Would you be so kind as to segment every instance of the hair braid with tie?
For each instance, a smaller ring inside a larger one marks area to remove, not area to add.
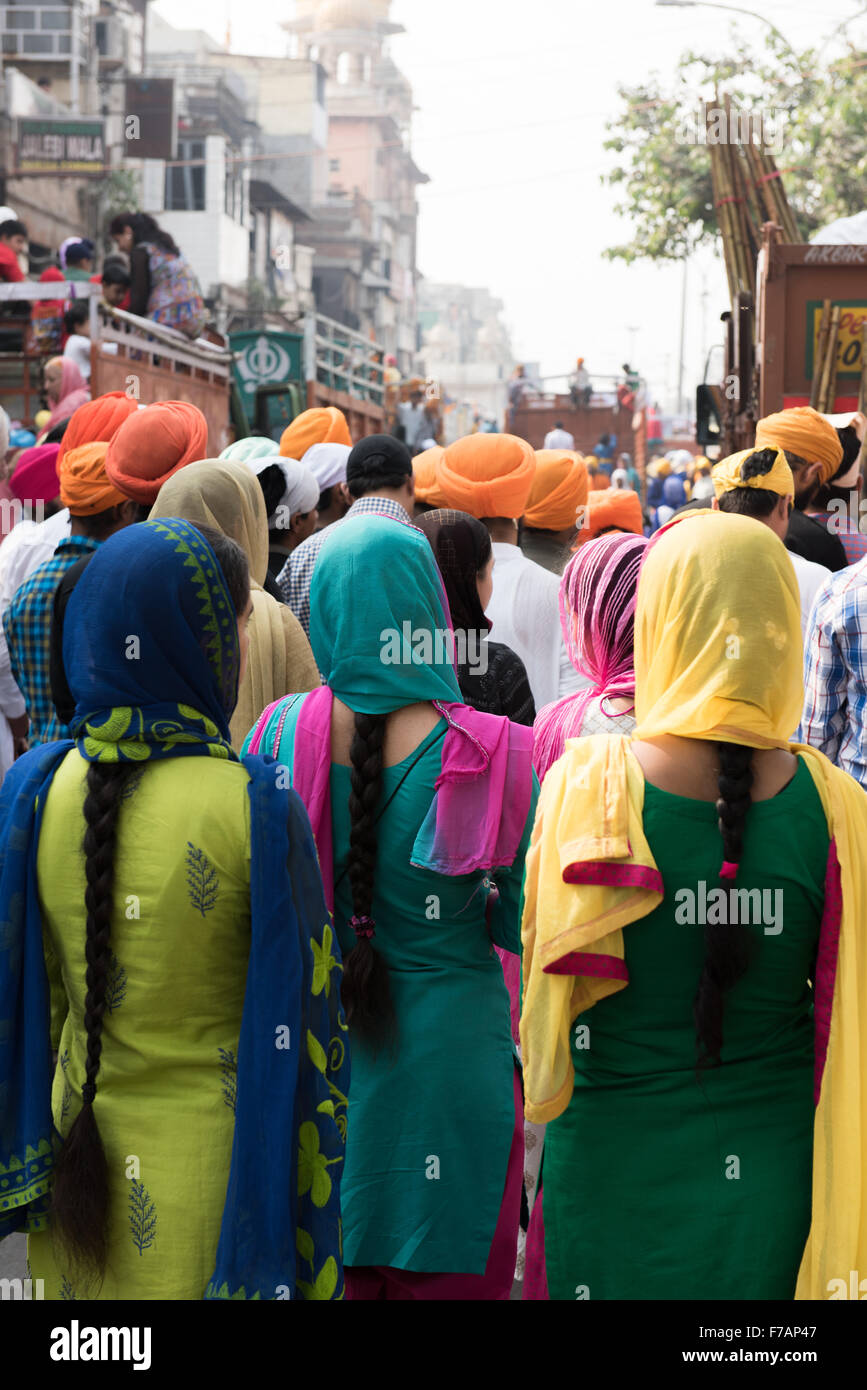
[[[720,1064],[723,1041],[723,1024],[726,993],[746,974],[755,944],[753,935],[743,923],[733,921],[731,888],[725,924],[704,924],[705,957],[693,1005],[697,1042],[697,1066],[699,1070]],[[751,789],[754,775],[752,765],[754,749],[743,745],[720,743],[717,812],[725,860],[736,866],[741,858],[746,817],[751,804]]]
[[[370,920],[372,911],[377,854],[376,816],[382,788],[383,748],[387,715],[364,714],[355,712],[355,730],[350,750],[351,766],[351,791],[349,802],[351,824],[348,872],[355,918]],[[370,937],[359,935],[356,944],[344,959],[342,998],[347,1021],[361,1039],[377,1044],[384,1040],[393,1027],[394,1013],[387,966],[382,956],[374,947]]]

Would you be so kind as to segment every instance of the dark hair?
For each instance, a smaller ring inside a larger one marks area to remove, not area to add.
[[[754,936],[743,923],[733,921],[731,890],[729,890],[729,907],[726,924],[706,924],[704,929],[705,957],[693,1005],[697,1044],[697,1070],[720,1065],[723,1039],[725,995],[746,974],[754,948]],[[725,860],[738,865],[742,853],[745,822],[751,803],[753,748],[744,745],[720,743],[717,812]]]
[[[781,495],[768,489],[743,487],[732,489],[722,494],[718,500],[719,509],[723,512],[761,518],[769,517],[780,500]],[[745,459],[740,468],[740,476],[745,481],[754,477],[765,476],[772,471],[776,461],[778,450],[771,448],[766,448],[755,452]]]
[[[830,501],[835,500],[850,502],[852,492],[857,491],[857,483],[852,487],[841,488],[835,481],[850,471],[861,455],[861,443],[853,426],[847,426],[837,431],[843,448],[843,460],[830,480],[819,487],[812,500],[812,505],[819,511],[827,511]]]
[[[58,422],[48,432],[42,440],[43,444],[60,443],[62,440],[70,421],[71,417]]]
[[[67,247],[65,257],[67,266],[73,265],[77,264],[86,259],[93,260],[95,250],[93,242],[85,238]]]
[[[129,287],[131,278],[126,268],[119,260],[114,259],[105,261],[101,278],[102,284],[114,284]]]
[[[346,483],[351,496],[357,499],[380,488],[401,488],[413,474],[412,458],[406,445],[391,435],[371,435],[360,440],[352,449],[347,460]]]
[[[134,243],[151,242],[171,255],[179,255],[180,251],[169,233],[161,229],[153,217],[145,213],[135,212],[124,212],[115,216],[109,226],[109,233],[116,238],[128,227],[132,228]]]
[[[383,746],[387,716],[356,713],[354,733],[350,753],[352,767],[349,806],[351,825],[348,867],[354,914],[357,918],[371,917],[377,854],[376,816],[382,788]],[[356,944],[344,958],[342,999],[347,1021],[361,1039],[377,1046],[386,1040],[393,1029],[394,1011],[386,962],[369,938],[359,936]]]
[[[64,328],[69,335],[76,332],[78,326],[87,322],[89,317],[89,307],[86,301],[74,301],[64,313]]]
[[[257,476],[259,484],[263,494],[268,518],[274,514],[286,491],[286,479],[282,469],[279,464],[275,463],[262,470]]]
[[[84,837],[86,930],[85,955],[87,964],[84,1021],[86,1040],[85,1082],[82,1091],[82,1106],[58,1152],[54,1170],[51,1216],[62,1246],[81,1277],[104,1274],[108,1243],[109,1198],[108,1165],[94,1107],[102,1048],[102,1033],[109,976],[112,964],[111,929],[114,907],[114,872],[119,814],[127,782],[142,770],[140,763],[93,763],[88,767],[84,805],[85,833]],[[250,593],[247,558],[239,544],[210,527],[196,526],[215,552],[238,617],[243,611]],[[56,638],[62,645],[62,623],[69,591],[60,614],[55,611]]]
[[[555,429],[562,430],[563,428],[563,422],[559,420],[555,422]]]
[[[3,222],[0,226],[0,239],[7,239],[17,235],[27,237],[27,229],[24,223],[16,219],[11,219]]]

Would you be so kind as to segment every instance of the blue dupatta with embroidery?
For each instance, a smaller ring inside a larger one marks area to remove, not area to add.
[[[68,604],[64,625],[64,660],[76,706],[71,739],[36,748],[14,763],[0,790],[0,1236],[18,1230],[38,1230],[49,1222],[51,1174],[59,1139],[51,1111],[52,1059],[49,1032],[49,1000],[36,869],[41,813],[57,767],[74,745],[87,761],[136,762],[183,755],[235,759],[227,724],[236,700],[240,657],[234,606],[213,550],[197,530],[184,521],[160,520],[128,528],[106,541],[83,573]],[[340,953],[329,922],[312,834],[303,805],[275,760],[248,756],[251,845],[251,942],[238,1054],[237,1100],[232,1154],[215,1267],[205,1299],[340,1299],[343,1295],[339,1194],[345,1139],[349,1068],[346,1026],[339,1003]]]

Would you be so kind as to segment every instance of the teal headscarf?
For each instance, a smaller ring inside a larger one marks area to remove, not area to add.
[[[368,714],[382,714],[422,701],[462,702],[454,661],[453,635],[445,591],[431,547],[422,533],[413,526],[385,516],[370,514],[340,522],[322,545],[312,578],[310,636],[316,662],[333,694],[353,711]]]
[[[226,460],[242,462],[266,458],[273,458],[276,462],[280,457],[279,444],[271,440],[255,436],[251,436],[236,441],[223,450],[219,456],[219,460]]]

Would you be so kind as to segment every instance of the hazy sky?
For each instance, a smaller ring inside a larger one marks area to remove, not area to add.
[[[703,8],[663,9],[643,0],[393,0],[391,17],[408,31],[391,40],[393,57],[412,82],[417,106],[413,153],[432,182],[421,189],[420,268],[429,278],[485,286],[502,299],[518,359],[541,361],[544,374],[566,372],[580,353],[592,372],[614,372],[631,356],[659,397],[676,386],[680,324],[682,268],[604,261],[604,247],[628,240],[629,226],[612,212],[615,193],[600,182],[612,158],[603,149],[606,120],[618,112],[617,84],[635,84],[652,71],[668,72],[684,49],[722,50],[732,22],[757,40],[757,65],[765,62],[762,20]],[[290,0],[284,10],[269,0],[159,0],[156,9],[176,27],[203,27],[222,41],[230,16],[232,47],[237,52],[286,52],[286,39],[278,20],[294,11]],[[718,258],[710,252],[691,263],[687,314],[687,393],[701,378],[707,349],[722,339],[718,316],[727,305],[725,278]],[[855,0],[740,0],[772,21],[797,48],[814,44],[831,35],[837,24],[866,7]],[[849,32],[867,43],[867,17],[852,25]]]

